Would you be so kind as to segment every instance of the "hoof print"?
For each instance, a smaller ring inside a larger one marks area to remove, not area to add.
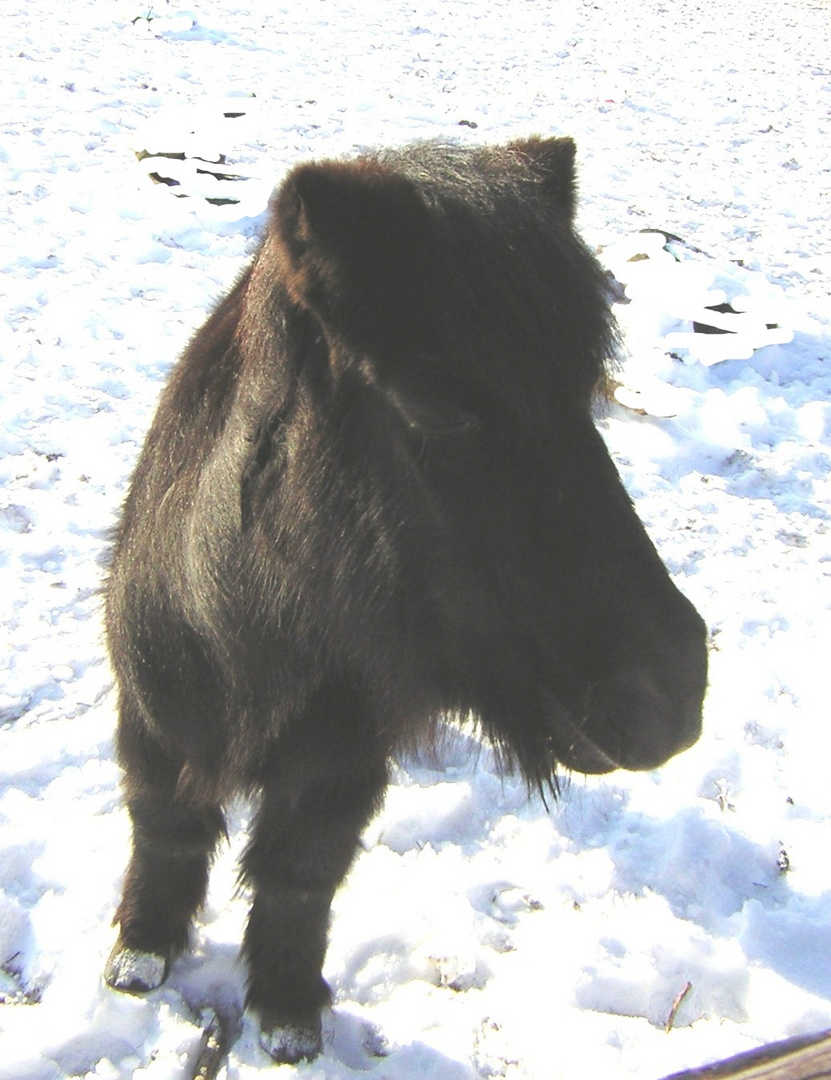
[[[280,1024],[262,1030],[260,1034],[260,1044],[276,1063],[294,1064],[304,1059],[312,1061],[322,1050],[322,1034],[320,1020],[312,1023]]]
[[[169,958],[163,955],[127,948],[119,943],[113,950],[105,966],[104,979],[109,986],[118,991],[135,994],[143,994],[158,988],[166,979],[169,968]]]
[[[392,1048],[386,1036],[383,1032],[373,1025],[366,1025],[361,1042],[363,1049],[370,1055],[377,1058],[384,1058],[390,1055]]]

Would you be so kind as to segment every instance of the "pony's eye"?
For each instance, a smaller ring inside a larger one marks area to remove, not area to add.
[[[447,406],[423,406],[419,404],[400,410],[408,426],[425,434],[438,435],[450,435],[466,431],[477,425],[474,417],[460,410]]]
[[[477,425],[476,417],[471,413],[460,408],[453,404],[441,401],[426,402],[392,391],[387,394],[403,420],[413,432],[419,432],[425,435],[452,435],[469,430]]]

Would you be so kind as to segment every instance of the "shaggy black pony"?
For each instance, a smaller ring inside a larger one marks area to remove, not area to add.
[[[697,739],[706,677],[705,629],[697,612],[673,585],[635,513],[591,417],[591,401],[615,341],[603,274],[574,231],[574,144],[567,138],[531,138],[493,149],[427,144],[294,168],[274,197],[270,223],[254,261],[190,343],[163,393],[124,507],[107,589],[107,632],[119,693],[118,751],[133,828],[133,851],[117,916],[121,934],[105,971],[110,986],[138,993],[160,985],[204,897],[211,854],[224,829],[222,803],[236,792],[256,793],[260,807],[241,869],[254,897],[243,943],[249,971],[247,1005],[259,1015],[263,1044],[278,1062],[314,1056],[320,1049],[320,1010],[330,997],[321,973],[331,898],[352,861],[360,833],[383,799],[390,756],[431,738],[443,714],[475,718],[508,767],[517,765],[531,785],[552,785],[558,765],[585,772],[653,768]]]

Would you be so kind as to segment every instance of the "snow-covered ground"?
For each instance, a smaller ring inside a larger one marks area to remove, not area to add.
[[[828,669],[831,640],[831,360],[829,170],[831,7],[826,0],[408,0],[214,0],[185,9],[184,2],[3,0],[0,54],[0,256],[2,684],[0,690],[0,1061],[1,1080],[183,1077],[199,1043],[201,1005],[236,1016],[244,979],[235,957],[247,903],[234,890],[234,857],[243,842],[249,809],[240,804],[194,944],[163,990],[143,1000],[113,994],[99,980],[129,840],[112,751],[113,697],[100,634],[100,590],[109,532],[164,376],[190,333],[252,252],[269,188],[294,160],[427,136],[491,142],[539,131],[577,138],[582,181],[581,229],[592,246],[607,246],[648,227],[682,236],[699,281],[747,300],[791,339],[715,365],[670,356],[664,334],[689,330],[668,269],[620,309],[633,355],[623,378],[664,419],[613,406],[600,422],[629,489],[671,572],[712,630],[711,682],[701,743],[654,774],[573,780],[549,812],[462,734],[434,761],[405,761],[336,905],[326,972],[336,993],[322,1058],[294,1069],[298,1077],[463,1080],[467,1078],[648,1080],[792,1034],[831,1027],[831,898]],[[214,151],[254,179],[226,182],[193,176],[243,200],[220,207],[148,182],[134,151]],[[246,1080],[270,1068],[246,1022],[224,1066],[227,1080]],[[230,95],[243,99],[237,119],[205,106]]]

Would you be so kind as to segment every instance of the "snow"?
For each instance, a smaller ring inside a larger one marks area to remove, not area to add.
[[[142,999],[113,993],[101,981],[130,836],[112,750],[113,696],[101,639],[100,592],[110,530],[163,380],[182,345],[252,252],[269,189],[293,161],[429,136],[494,142],[530,133],[572,134],[578,142],[584,236],[604,251],[649,227],[682,237],[691,310],[659,274],[619,309],[631,355],[620,377],[648,415],[611,405],[599,422],[637,507],[676,581],[703,613],[712,634],[710,685],[700,743],[655,773],[569,780],[560,802],[547,808],[514,777],[499,778],[488,748],[457,732],[433,760],[404,760],[335,907],[326,971],[336,998],[324,1021],[324,1055],[280,1073],[312,1078],[573,1080],[596,1076],[650,1080],[789,1035],[831,1027],[831,807],[827,690],[831,549],[831,312],[829,308],[829,9],[824,0],[528,1],[283,0],[277,3],[77,0],[70,5],[5,0],[0,65],[5,104],[0,121],[3,419],[0,441],[0,591],[4,639],[0,726],[0,1079],[20,1080],[184,1077],[197,1052],[209,1003],[236,1036],[220,1077],[245,1080],[271,1068],[249,1020],[238,1018],[245,977],[235,955],[247,909],[233,870],[252,811],[240,803],[189,953],[177,962],[165,987]],[[722,361],[696,354],[689,318],[713,289],[783,332],[777,342]],[[171,153],[187,146],[188,161],[224,152],[233,183],[188,171],[202,188],[186,199],[149,180],[134,152]],[[231,188],[238,202],[213,205],[203,195]]]

